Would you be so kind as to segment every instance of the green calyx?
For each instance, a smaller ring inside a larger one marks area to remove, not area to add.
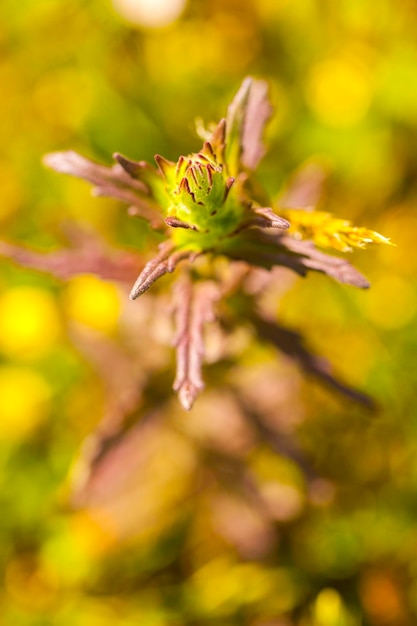
[[[166,202],[166,213],[165,222],[175,229],[171,235],[178,247],[189,246],[193,249],[204,249],[211,248],[223,238],[231,235],[239,227],[245,208],[239,198],[235,183],[235,178],[228,176],[225,165],[218,159],[210,142],[205,142],[201,152],[186,157],[181,156],[176,163],[169,162],[159,155],[155,157],[161,174],[165,182]]]

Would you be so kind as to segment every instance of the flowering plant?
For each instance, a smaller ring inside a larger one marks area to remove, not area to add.
[[[44,163],[57,171],[83,178],[92,183],[97,195],[114,197],[129,205],[129,214],[148,221],[153,228],[164,233],[164,238],[156,255],[144,265],[131,290],[130,297],[134,301],[166,274],[175,272],[176,278],[173,292],[176,326],[177,371],[174,385],[184,409],[190,409],[203,386],[202,369],[204,354],[204,325],[215,320],[224,325],[237,322],[239,315],[233,308],[232,295],[243,297],[246,317],[260,337],[297,359],[305,368],[357,400],[368,402],[366,396],[336,381],[323,361],[311,355],[304,346],[300,336],[263,317],[257,309],[255,296],[246,287],[249,275],[259,268],[270,270],[276,266],[287,267],[304,277],[310,270],[322,272],[339,281],[362,288],[369,287],[368,281],[345,259],[328,255],[318,249],[316,245],[344,251],[371,243],[389,243],[388,239],[371,230],[353,227],[348,221],[334,218],[327,213],[314,211],[310,206],[277,209],[253,181],[253,173],[264,153],[262,138],[264,127],[271,114],[267,85],[264,81],[246,78],[228,109],[226,117],[210,129],[200,128],[204,147],[197,153],[180,157],[175,164],[156,154],[156,166],[131,160],[117,153],[113,156],[116,162],[111,168],[99,165],[71,151],[48,154]],[[80,271],[95,271],[105,277],[119,278],[125,268],[131,276],[132,258],[109,264],[105,255],[92,265],[88,258],[74,255],[75,266],[57,262],[56,255],[47,262],[8,244],[2,244],[0,252],[20,262],[57,272],[64,276]],[[230,272],[223,271],[223,259],[230,259]],[[229,304],[222,311],[219,303],[223,300]]]

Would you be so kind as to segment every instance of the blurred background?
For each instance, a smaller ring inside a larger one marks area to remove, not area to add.
[[[207,388],[190,414],[184,414],[171,392],[173,368],[169,323],[150,297],[130,304],[123,286],[83,274],[65,282],[0,260],[0,567],[2,574],[0,623],[16,626],[177,626],[201,624],[267,626],[404,626],[417,624],[417,414],[415,394],[417,227],[417,5],[414,0],[365,2],[358,0],[112,0],[2,0],[0,7],[0,238],[47,252],[63,247],[63,224],[74,221],[112,245],[132,250],[155,245],[155,238],[116,201],[92,198],[87,184],[49,172],[40,164],[43,153],[70,148],[106,164],[115,150],[136,159],[152,161],[155,152],[172,159],[198,149],[194,118],[217,121],[247,74],[268,79],[275,110],[267,135],[269,150],[259,170],[259,180],[274,197],[297,168],[310,161],[320,163],[327,174],[318,208],[381,232],[397,244],[352,254],[352,262],[372,280],[371,291],[359,292],[318,275],[286,280],[274,303],[280,321],[304,333],[314,351],[329,358],[342,378],[375,397],[379,408],[373,415],[303,377],[291,362],[255,342],[243,331],[234,335],[228,348],[229,366],[206,368]],[[89,476],[88,461],[96,428],[103,416],[122,414],[125,407],[137,407],[136,423]],[[247,405],[262,418],[263,435],[244,416]],[[154,388],[145,403],[139,391],[147,384]]]

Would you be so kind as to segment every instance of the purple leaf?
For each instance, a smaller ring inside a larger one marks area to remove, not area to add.
[[[261,80],[252,81],[247,107],[245,120],[243,128],[242,145],[243,151],[241,159],[242,163],[247,169],[254,170],[265,153],[265,148],[263,142],[263,135],[265,126],[272,113],[272,107],[269,101],[268,94],[268,86],[266,82]]]
[[[301,255],[300,259],[304,267],[322,272],[342,283],[347,284],[361,288],[367,288],[371,285],[368,280],[345,259],[329,255],[317,250],[312,242],[308,241],[297,240],[289,237],[282,237],[282,243],[288,250]]]
[[[75,275],[90,273],[106,280],[115,280],[123,283],[132,281],[137,273],[137,268],[143,264],[142,258],[135,254],[110,248],[96,236],[78,231],[76,235],[73,230],[71,237],[75,240],[76,247],[47,253],[41,253],[22,246],[0,241],[0,256],[9,259],[23,267],[49,273],[59,279],[67,279]]]
[[[43,160],[47,166],[59,172],[86,180],[94,185],[93,192],[96,196],[102,196],[113,197],[125,203],[133,205],[137,210],[136,214],[150,222],[154,228],[163,226],[163,220],[151,196],[149,188],[144,182],[134,177],[123,160],[123,166],[118,163],[110,167],[103,166],[89,160],[73,151],[46,154]]]
[[[175,304],[176,334],[175,342],[177,357],[177,370],[173,388],[178,393],[181,403],[186,410],[190,410],[199,392],[203,389],[204,385],[202,378],[202,365],[204,354],[203,330],[205,323],[215,320],[214,305],[220,296],[219,290],[214,283],[207,282],[194,286],[190,278],[186,277],[177,283],[175,293]]]
[[[236,234],[246,229],[255,227],[260,228],[270,228],[284,230],[289,228],[290,224],[286,219],[279,216],[269,207],[252,207],[248,210],[250,211],[249,216],[246,221],[242,223],[234,234]]]
[[[235,175],[239,172],[241,163],[247,169],[254,170],[264,154],[265,150],[262,140],[264,127],[272,112],[272,108],[268,99],[268,87],[265,81],[257,80],[247,77],[244,81],[228,109],[226,121],[226,153],[225,158],[230,174]]]
[[[237,175],[240,169],[240,164],[243,151],[243,143],[244,125],[250,90],[252,85],[252,79],[248,77],[244,79],[240,88],[228,108],[226,120],[225,155],[225,159],[230,175]]]
[[[183,260],[188,259],[192,261],[200,254],[189,250],[175,250],[174,243],[168,240],[160,244],[157,256],[150,260],[146,265],[136,281],[129,296],[130,300],[135,300],[152,286],[157,279],[168,273],[173,272],[179,263]]]
[[[251,321],[261,339],[268,341],[278,348],[282,352],[298,362],[301,367],[306,371],[335,390],[352,400],[361,404],[369,408],[374,408],[374,402],[368,395],[347,385],[338,379],[332,372],[331,366],[327,360],[311,353],[305,346],[302,336],[298,333],[288,329],[272,321],[264,319],[255,314],[251,317]]]
[[[223,242],[222,248],[228,256],[237,260],[243,260],[250,264],[268,269],[278,266],[286,267],[305,277],[309,270],[322,272],[342,283],[362,288],[369,288],[369,281],[345,259],[329,255],[317,250],[311,241],[298,240],[284,235],[271,235],[259,230],[246,231],[240,236],[235,237]]]

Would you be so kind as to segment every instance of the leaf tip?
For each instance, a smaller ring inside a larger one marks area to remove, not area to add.
[[[69,164],[80,157],[74,151],[68,150],[70,151],[53,152],[45,154],[42,158],[42,163],[47,167],[61,173],[67,173],[69,170]]]
[[[184,383],[178,391],[178,397],[181,404],[183,408],[187,411],[191,410],[198,395],[198,391],[194,385],[190,384]]]

